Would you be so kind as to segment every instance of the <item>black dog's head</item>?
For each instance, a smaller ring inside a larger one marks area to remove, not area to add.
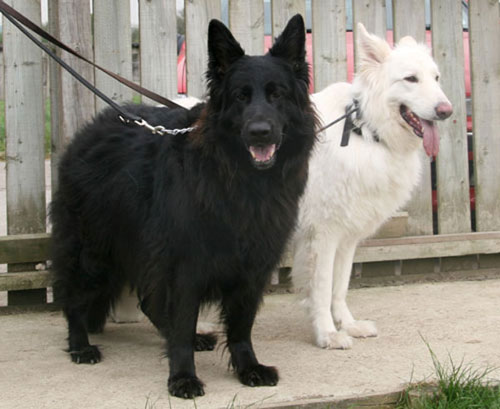
[[[301,129],[311,121],[303,117],[311,114],[308,92],[309,76],[307,63],[305,59],[305,29],[303,19],[299,14],[292,18],[267,54],[263,56],[247,56],[227,28],[217,20],[210,21],[208,37],[209,66],[207,73],[209,89],[209,115],[212,119],[218,138],[224,138],[231,150],[242,152],[257,169],[268,169],[276,163],[280,149],[284,149],[288,139],[299,138]],[[300,149],[299,144],[294,149]]]

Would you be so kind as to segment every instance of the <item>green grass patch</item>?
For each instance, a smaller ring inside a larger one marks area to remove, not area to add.
[[[446,364],[441,363],[427,343],[431,355],[435,374],[437,378],[437,384],[419,384],[411,387],[404,392],[401,402],[397,405],[397,409],[500,409],[500,389],[498,385],[493,385],[487,378],[494,368],[488,368],[478,369],[462,360],[457,364],[449,355]]]

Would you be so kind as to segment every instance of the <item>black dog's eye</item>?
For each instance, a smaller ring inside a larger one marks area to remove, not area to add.
[[[418,78],[416,76],[412,75],[412,76],[405,77],[404,80],[409,82],[416,83],[418,82]]]
[[[249,99],[248,98],[247,94],[243,93],[244,92],[240,92],[236,94],[236,99],[241,102],[245,102]]]
[[[274,101],[278,100],[281,96],[281,93],[277,90],[275,90],[271,92],[269,96],[270,100],[270,101]]]

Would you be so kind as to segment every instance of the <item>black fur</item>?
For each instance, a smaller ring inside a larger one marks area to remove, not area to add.
[[[89,344],[88,333],[102,331],[110,308],[126,283],[137,290],[142,310],[166,338],[170,369],[168,385],[171,394],[186,398],[203,395],[203,383],[195,376],[194,349],[214,349],[215,338],[195,335],[198,313],[201,303],[219,301],[232,364],[241,382],[252,386],[277,384],[277,369],[259,364],[252,348],[251,329],[266,284],[272,271],[276,267],[296,221],[299,200],[307,180],[307,162],[313,145],[316,120],[308,98],[308,68],[304,58],[305,37],[302,17],[294,16],[267,56],[246,56],[229,31],[219,21],[211,21],[209,28],[209,101],[189,111],[130,105],[128,109],[154,125],[180,129],[196,123],[197,129],[188,135],[159,136],[137,126],[120,123],[114,111],[106,110],[77,134],[62,158],[59,167],[59,185],[51,209],[53,228],[53,260],[55,294],[62,305],[69,327],[69,352],[74,363],[97,363],[102,358],[98,348]],[[253,158],[248,149],[266,149],[273,144],[278,148],[273,158],[264,161]]]

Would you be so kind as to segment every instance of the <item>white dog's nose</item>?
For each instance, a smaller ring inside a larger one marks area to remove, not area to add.
[[[435,111],[439,119],[445,119],[449,117],[453,112],[453,108],[451,104],[447,102],[441,102],[435,107]]]

